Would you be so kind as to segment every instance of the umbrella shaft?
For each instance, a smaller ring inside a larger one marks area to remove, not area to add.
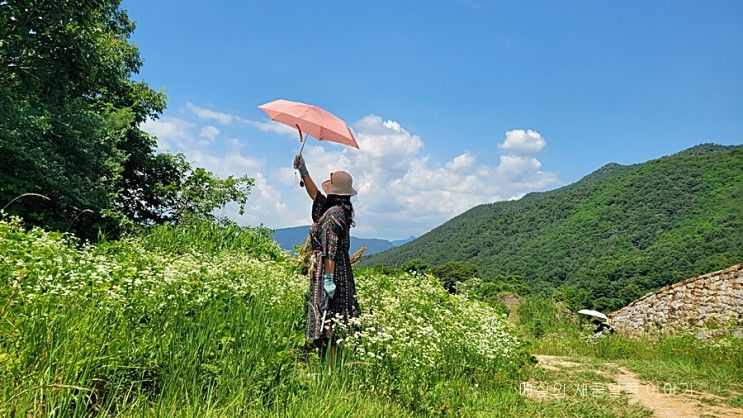
[[[300,149],[299,154],[301,157],[307,138],[305,134],[304,140],[300,141],[302,142],[302,145]],[[304,183],[303,179],[300,179],[299,185],[300,187],[304,187]]]

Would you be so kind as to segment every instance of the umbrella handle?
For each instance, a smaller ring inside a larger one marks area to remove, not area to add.
[[[298,124],[295,124],[296,128],[298,129],[300,141],[302,145],[300,149],[299,155],[301,156],[304,147],[306,142],[306,138],[303,139],[303,136],[301,128]],[[300,178],[299,186],[303,188],[304,186],[304,181]]]
[[[300,149],[299,155],[302,155],[302,152],[306,142],[306,137],[304,141],[302,141],[302,145]]]
[[[299,125],[300,124],[295,124],[295,126],[298,130],[299,136],[299,141],[302,142],[303,142],[303,136],[301,128]]]

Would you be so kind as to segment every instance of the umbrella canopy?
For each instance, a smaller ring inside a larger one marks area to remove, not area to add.
[[[273,120],[298,129],[301,142],[303,132],[320,140],[325,140],[350,146],[358,149],[359,147],[353,134],[344,121],[317,106],[280,99],[258,106],[263,111]]]
[[[596,317],[601,319],[608,320],[608,317],[604,314],[600,312],[593,310],[583,309],[578,311],[579,314],[583,314],[589,316]]]

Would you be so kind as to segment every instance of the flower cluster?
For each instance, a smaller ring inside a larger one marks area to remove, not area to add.
[[[362,272],[356,279],[362,315],[346,324],[336,320],[340,334],[339,345],[348,347],[366,364],[373,364],[391,369],[410,367],[422,373],[438,371],[443,367],[467,366],[484,370],[501,368],[508,363],[517,367],[518,353],[523,344],[510,331],[510,327],[504,316],[491,307],[462,295],[450,295],[432,275],[402,273],[395,275],[387,275],[371,272]]]
[[[301,304],[306,279],[300,276],[285,262],[262,259],[237,251],[226,251],[213,255],[195,251],[178,254],[146,248],[141,238],[129,238],[116,242],[78,247],[73,238],[36,229],[26,232],[18,219],[0,221],[0,275],[9,279],[10,287],[1,289],[8,296],[10,306],[32,303],[94,303],[104,311],[155,313],[166,311],[192,311],[212,300],[227,295],[234,298],[267,297],[276,308],[288,304]]]

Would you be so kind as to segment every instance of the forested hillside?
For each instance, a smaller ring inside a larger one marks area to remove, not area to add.
[[[418,258],[430,263],[441,263],[453,260],[467,261],[476,265],[483,276],[522,275],[533,289],[555,290],[573,305],[591,306],[601,309],[616,309],[647,291],[691,276],[726,267],[743,260],[743,146],[724,146],[704,144],[670,156],[631,166],[609,164],[573,184],[553,191],[529,194],[517,201],[501,202],[477,206],[408,244],[365,259],[364,264],[394,266]]]

